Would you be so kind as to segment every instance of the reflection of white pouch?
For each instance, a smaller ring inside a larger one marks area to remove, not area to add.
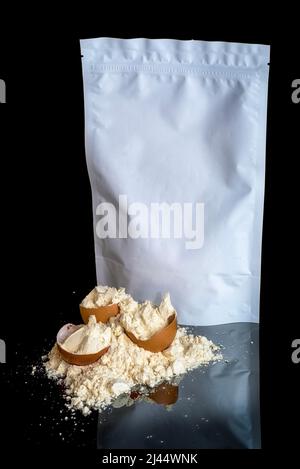
[[[81,40],[84,84],[86,154],[92,190],[96,262],[98,283],[119,287],[123,286],[138,300],[150,299],[157,303],[165,291],[169,291],[181,323],[206,325],[242,321],[258,322],[259,318],[259,301],[265,154],[269,46],[249,44],[171,40],[98,38]]]

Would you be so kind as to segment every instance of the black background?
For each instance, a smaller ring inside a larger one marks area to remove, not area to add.
[[[45,338],[54,337],[59,326],[68,321],[78,321],[78,302],[95,284],[91,199],[90,187],[86,169],[84,143],[83,99],[79,38],[104,36],[121,37],[167,37],[185,39],[215,40],[271,44],[271,62],[269,88],[266,185],[263,248],[261,300],[261,400],[263,449],[268,450],[283,448],[296,448],[299,431],[299,386],[297,382],[300,366],[291,362],[291,341],[300,336],[296,325],[299,312],[297,294],[299,290],[297,268],[299,261],[298,239],[299,189],[299,175],[297,166],[299,155],[300,106],[291,102],[291,80],[300,77],[299,43],[296,19],[290,19],[289,26],[290,33],[282,35],[253,27],[236,31],[226,27],[204,28],[187,24],[185,28],[113,28],[76,29],[71,32],[54,24],[47,28],[27,29],[21,34],[11,32],[2,36],[0,54],[0,78],[5,79],[7,86],[7,104],[0,106],[1,129],[2,221],[2,271],[5,279],[2,290],[2,318],[0,336],[7,344],[7,365],[0,365],[1,389],[1,426],[10,442],[19,448],[40,446],[49,448],[78,446],[78,435],[65,443],[46,431],[31,430],[29,424],[45,411],[38,398],[33,402],[22,388],[23,381],[14,374],[26,358],[29,363],[45,346]]]

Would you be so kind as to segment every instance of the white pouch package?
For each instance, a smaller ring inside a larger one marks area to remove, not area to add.
[[[84,90],[86,155],[92,191],[97,283],[126,288],[138,301],[149,299],[158,303],[163,293],[169,291],[181,323],[202,326],[238,322],[258,322],[265,162],[267,96],[269,47],[265,45],[160,39],[126,39],[99,38],[81,40]]]

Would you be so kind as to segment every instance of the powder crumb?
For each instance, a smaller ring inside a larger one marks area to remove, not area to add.
[[[88,415],[91,411],[89,407],[85,406],[84,406],[82,410],[83,415],[86,415],[84,416]]]
[[[56,380],[65,387],[66,406],[71,410],[80,410],[84,415],[88,415],[93,409],[102,410],[120,398],[138,387],[152,388],[164,381],[175,380],[188,371],[200,366],[220,359],[219,348],[205,337],[188,334],[185,328],[179,327],[173,342],[167,350],[157,353],[153,353],[140,348],[127,337],[121,324],[119,316],[110,318],[108,325],[111,330],[111,341],[109,351],[96,362],[87,366],[70,365],[63,360],[56,345],[52,349],[48,355],[48,359],[44,364],[48,377]],[[134,401],[127,396],[129,406]]]
[[[166,405],[165,408],[167,412],[171,412],[173,409],[173,404],[169,404],[171,405]]]

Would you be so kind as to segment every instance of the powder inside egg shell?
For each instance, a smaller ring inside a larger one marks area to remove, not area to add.
[[[110,344],[111,336],[111,328],[106,325],[102,323],[97,323],[95,315],[90,315],[88,323],[69,336],[61,345],[63,348],[69,352],[77,354],[93,354],[105,348]]]
[[[142,340],[146,340],[148,339],[157,332],[167,326],[169,317],[176,313],[174,307],[172,306],[169,293],[167,293],[163,298],[159,306],[154,305],[151,301],[145,301],[144,303],[140,304],[133,300],[131,297],[120,304],[120,323],[126,330],[134,334],[137,339]]]
[[[70,365],[63,360],[56,345],[52,348],[44,365],[49,378],[57,379],[64,384],[67,397],[68,405],[71,409],[80,409],[85,416],[90,413],[92,409],[102,410],[114,401],[119,396],[130,392],[130,390],[139,386],[145,386],[154,387],[163,381],[173,380],[176,375],[181,375],[189,370],[220,359],[219,348],[205,337],[188,334],[185,328],[179,327],[174,340],[170,347],[163,352],[153,353],[138,347],[126,335],[118,317],[111,317],[108,324],[111,329],[111,343],[108,352],[96,362],[87,366]]]
[[[86,308],[95,308],[105,306],[112,304],[118,304],[123,301],[127,300],[131,296],[126,293],[124,288],[115,289],[115,287],[111,287],[99,285],[94,288],[82,301],[82,306]]]

